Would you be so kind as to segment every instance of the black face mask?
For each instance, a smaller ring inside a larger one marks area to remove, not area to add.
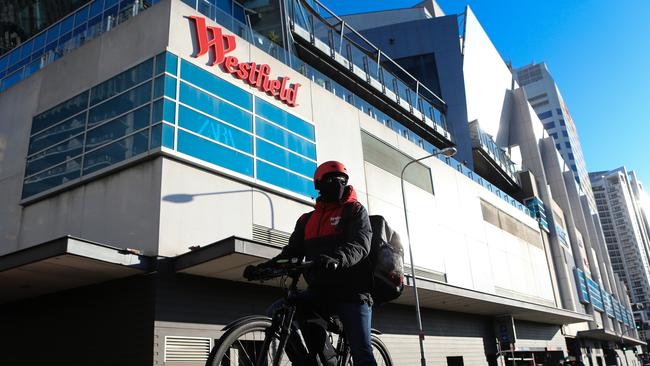
[[[320,191],[320,197],[322,201],[327,202],[339,202],[343,196],[344,190],[346,186],[345,182],[339,179],[324,179],[319,183]]]

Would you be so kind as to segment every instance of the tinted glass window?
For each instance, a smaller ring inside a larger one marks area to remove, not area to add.
[[[64,122],[39,133],[30,139],[29,154],[36,152],[45,148],[45,147],[53,145],[70,137],[80,133],[84,131],[86,113],[84,112],[71,118]]]
[[[145,127],[149,125],[149,104],[143,107],[88,131],[86,135],[86,150],[90,150],[103,144],[109,141],[115,140]]]
[[[34,117],[32,127],[32,134],[42,130],[52,125],[76,114],[87,107],[88,92],[86,91],[71,99],[58,105],[55,107]]]
[[[315,160],[316,156],[316,151],[315,144],[309,141],[288,132],[261,119],[257,118],[256,121],[256,134],[264,138],[282,146],[290,150]]]
[[[308,177],[312,176],[316,168],[316,163],[303,157],[290,152],[272,144],[256,138],[256,151],[257,157],[261,158],[269,162],[279,165],[295,172],[299,173]]]
[[[303,120],[287,112],[286,112],[259,98],[256,98],[256,113],[266,119],[306,138],[314,141],[315,137],[314,126]]]
[[[151,99],[151,82],[148,82],[136,88],[126,92],[114,98],[91,109],[89,113],[88,125],[90,126],[119,115],[145,103]]]
[[[236,86],[182,59],[181,64],[181,78],[209,92],[248,110],[252,110],[252,99],[251,94]]]
[[[246,152],[252,153],[252,135],[232,127],[185,107],[179,106],[179,117],[178,122],[179,126],[190,130],[199,134],[227,145]]]
[[[81,154],[83,146],[83,136],[80,136],[61,143],[38,153],[28,159],[26,171],[25,175],[28,176],[40,171],[48,168]]]
[[[106,81],[91,89],[91,99],[90,104],[93,105],[112,96],[120,93],[148,79],[152,77],[152,60],[150,59]]]
[[[101,148],[88,153],[85,156],[83,174],[88,174],[142,153],[148,150],[148,139],[149,131],[145,130],[116,142],[112,143]]]
[[[261,161],[257,160],[256,162],[257,166],[257,172],[258,178],[264,181],[278,186],[288,190],[302,194],[306,196],[315,198],[317,194],[313,186],[313,181]]]
[[[177,149],[178,151],[211,163],[224,167],[233,171],[241,173],[251,177],[253,176],[253,159],[247,155],[209,141],[192,134],[179,130],[178,133],[178,144]]]
[[[551,111],[546,111],[539,114],[538,113],[538,117],[541,121],[541,119],[545,119],[553,116]]]
[[[180,101],[210,115],[241,128],[251,131],[251,114],[230,104],[209,95],[182,82],[180,88]]]
[[[77,178],[80,176],[81,158],[79,158],[64,163],[29,178],[25,179],[23,190],[23,198],[36,194],[55,187]]]

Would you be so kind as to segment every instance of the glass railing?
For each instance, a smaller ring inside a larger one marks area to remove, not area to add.
[[[127,0],[123,1],[111,0],[95,0],[85,5],[66,17],[37,34],[0,58],[0,93],[18,82],[30,76],[37,71],[87,42],[112,29],[116,26],[137,15],[143,10],[158,2],[160,0]]]
[[[472,146],[475,148],[479,148],[485,152],[508,176],[513,182],[518,182],[517,173],[520,170],[517,164],[512,161],[508,153],[496,144],[491,136],[483,131],[481,129],[477,120],[470,122],[470,131],[472,142]]]
[[[417,119],[422,121],[445,138],[451,141],[452,137],[443,118],[436,115],[442,115],[446,105],[440,98],[362,36],[316,0],[310,1],[302,6],[299,0],[293,0],[290,18],[295,35],[309,41],[318,49],[327,54],[335,61],[347,68],[360,78],[365,80],[376,89],[397,103],[405,110]]]
[[[536,218],[540,225],[545,231],[549,232],[549,225],[547,220],[546,211],[543,203],[538,197],[534,197],[530,199],[524,201],[527,207],[532,213],[532,217]]]

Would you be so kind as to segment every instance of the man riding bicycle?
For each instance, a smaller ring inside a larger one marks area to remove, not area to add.
[[[316,366],[318,357],[323,364],[327,364],[336,357],[327,339],[327,330],[323,324],[312,321],[311,310],[327,316],[336,314],[343,324],[345,333],[350,345],[354,366],[376,365],[371,346],[371,329],[372,299],[370,294],[373,284],[372,272],[368,256],[370,249],[371,227],[367,212],[363,205],[357,201],[356,194],[352,186],[347,185],[349,176],[344,165],[336,161],[329,161],[319,165],[314,174],[314,185],[319,192],[314,211],[301,215],[287,244],[279,255],[258,267],[273,266],[278,259],[303,258],[314,262],[315,266],[303,274],[309,287],[301,296],[304,305],[298,313],[297,318],[309,350],[310,359],[308,363]],[[250,278],[257,268],[249,265],[244,272],[245,277]]]

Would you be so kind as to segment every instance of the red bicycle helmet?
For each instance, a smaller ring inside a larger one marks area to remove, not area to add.
[[[339,173],[343,175],[347,178],[349,178],[346,167],[340,162],[336,161],[327,161],[318,166],[314,174],[314,185],[316,189],[319,189],[318,185],[321,180],[326,174],[335,173]]]

